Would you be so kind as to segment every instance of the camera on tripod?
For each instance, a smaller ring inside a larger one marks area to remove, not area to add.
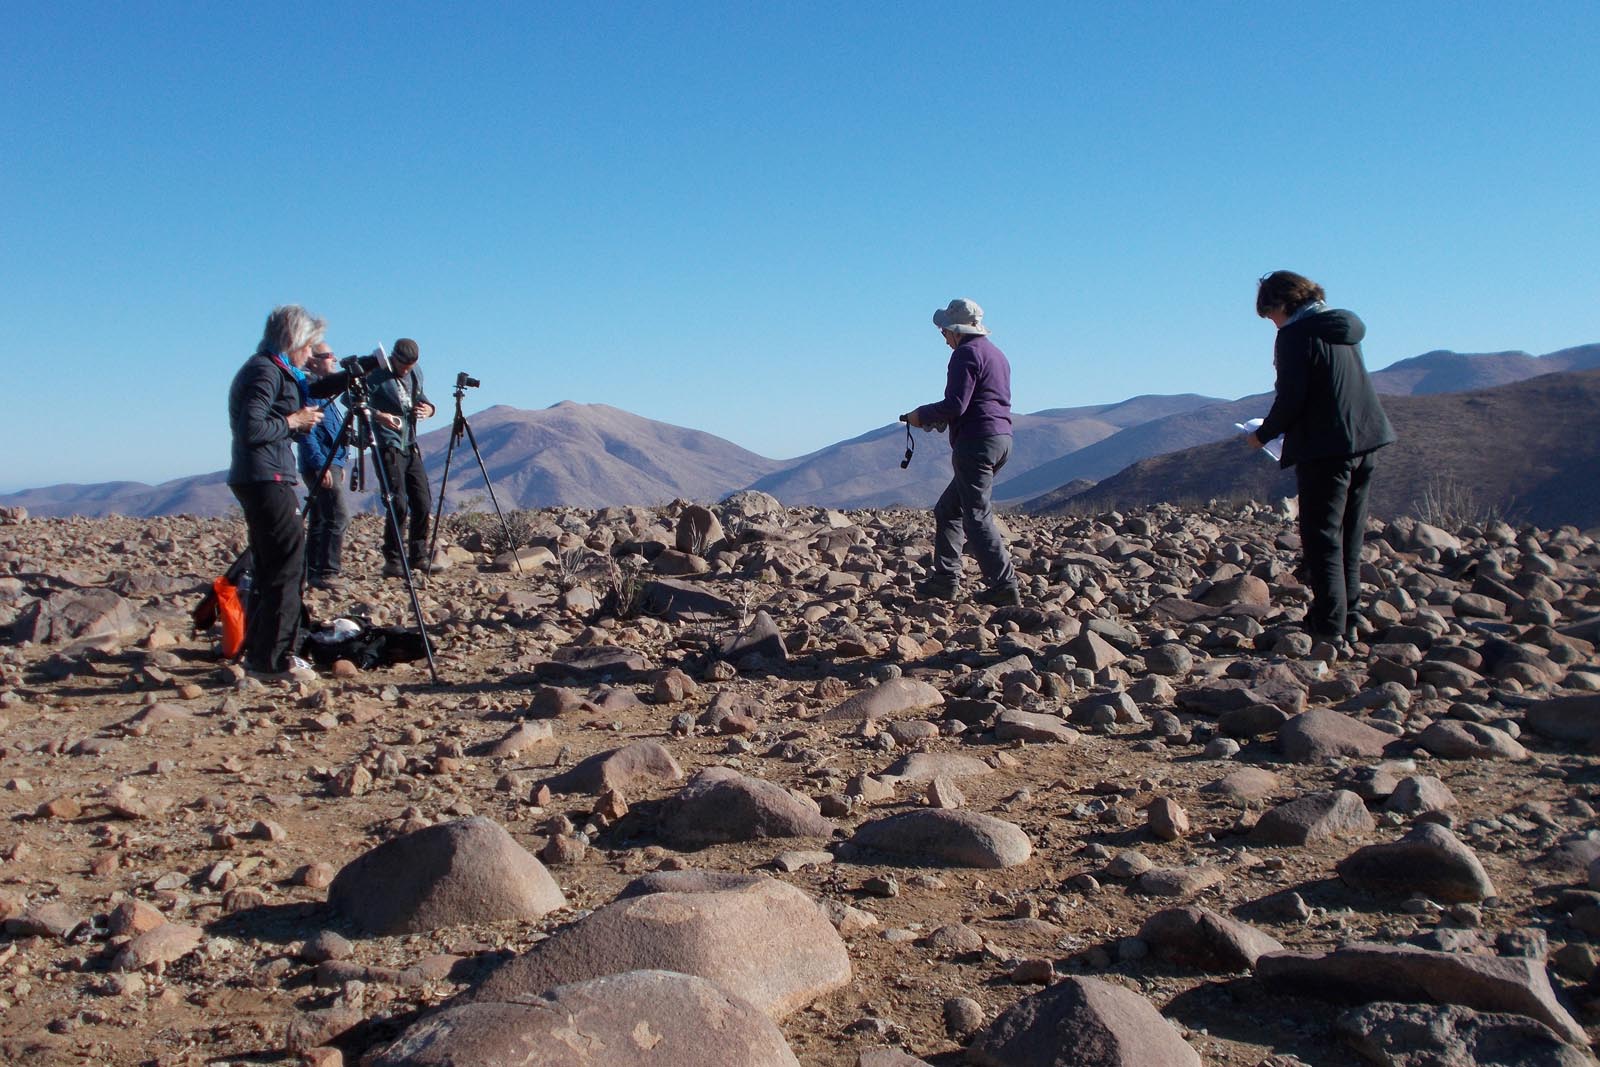
[[[339,360],[339,366],[354,381],[381,370],[386,371],[390,370],[389,360],[381,344],[372,354],[345,357]]]
[[[456,389],[477,388],[481,386],[481,380],[471,376],[464,372],[459,372],[456,381]]]

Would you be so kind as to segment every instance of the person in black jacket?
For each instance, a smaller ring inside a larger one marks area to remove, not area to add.
[[[430,561],[426,561],[431,495],[424,463],[416,438],[416,421],[433,416],[435,409],[427,397],[418,363],[421,355],[416,341],[402,337],[393,344],[389,369],[376,372],[370,379],[374,433],[392,497],[395,522],[409,542],[409,562],[412,570],[425,569]],[[402,553],[407,550],[386,520],[384,530],[385,577],[403,576]]]
[[[1360,561],[1375,452],[1397,439],[1365,368],[1360,345],[1366,331],[1364,323],[1351,311],[1327,308],[1323,287],[1291,271],[1275,271],[1258,282],[1256,313],[1278,327],[1274,353],[1276,378],[1274,402],[1261,427],[1244,438],[1254,448],[1283,435],[1282,467],[1295,467],[1299,496],[1299,514],[1304,566],[1314,599],[1306,621],[1313,637],[1330,642],[1337,651],[1354,638],[1360,590]]]
[[[325,322],[295,304],[277,307],[270,313],[258,348],[235,375],[229,393],[229,419],[232,436],[231,462],[227,481],[243,510],[254,560],[253,592],[247,617],[244,659],[247,670],[268,676],[311,669],[295,653],[301,620],[301,585],[304,567],[304,529],[298,506],[297,490],[300,480],[292,440],[320,423],[322,410],[311,403],[313,392],[302,369],[325,332]],[[334,375],[317,384],[316,396],[335,395],[345,387],[344,375]]]

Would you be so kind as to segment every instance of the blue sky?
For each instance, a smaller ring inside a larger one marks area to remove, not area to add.
[[[1022,412],[1182,391],[1231,397],[1271,389],[1271,327],[1253,315],[1254,278],[1279,266],[1306,272],[1366,319],[1371,367],[1432,350],[1543,352],[1600,340],[1597,74],[1600,4],[1401,4],[1007,4],[37,4],[11,0],[0,56],[0,384],[9,412],[0,425],[0,491],[64,481],[161,480],[227,466],[226,388],[274,304],[299,301],[330,320],[330,341],[343,354],[414,336],[437,391],[460,369],[485,381],[467,408],[594,401],[714,433],[778,459],[857,435],[939,395],[946,352],[928,316],[954,295],[977,299],[1014,366],[1014,405]]]

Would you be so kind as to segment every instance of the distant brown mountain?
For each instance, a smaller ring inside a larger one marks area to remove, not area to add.
[[[1058,503],[1068,482],[1104,479],[1145,458],[1186,449],[1233,436],[1236,424],[1268,413],[1273,395],[1268,392],[1187,410],[1134,425],[1083,448],[1042,464],[997,486],[997,498],[1010,504],[1025,500],[1024,507],[1038,507],[1037,499],[1051,493]],[[1466,391],[1526,380],[1544,374],[1600,368],[1600,343],[1566,349],[1536,357],[1520,352],[1473,354],[1436,351],[1398,362],[1371,375],[1378,391],[1387,395],[1415,395]]]
[[[789,505],[810,504],[838,507],[931,506],[950,480],[947,437],[913,430],[917,450],[910,467],[902,472],[898,464],[904,453],[905,426],[893,424],[791,461],[784,468],[755,482],[752,488],[770,493]],[[1119,403],[1047,410],[1014,417],[1014,445],[995,495],[1002,500],[1026,494],[1007,493],[1007,478],[1015,478],[1067,454],[1074,454],[1099,441],[1150,420],[1218,403],[1214,398],[1187,394],[1167,396],[1139,396]]]
[[[607,406],[566,401],[535,412],[499,405],[469,417],[501,507],[588,506],[660,503],[679,497],[707,501],[739,489],[783,466],[713,435],[652,420]],[[228,515],[237,506],[225,483],[225,470],[150,486],[135,482],[54,486],[1,496],[0,503],[25,506],[34,515],[151,516],[167,514]],[[451,504],[484,491],[483,480],[465,440],[456,449],[451,472]],[[442,427],[419,438],[436,489],[449,443],[449,419],[439,418]],[[368,493],[353,504],[375,509],[377,483],[368,463]]]
[[[1417,395],[1471,391],[1524,380],[1544,374],[1600,368],[1600,344],[1590,344],[1561,350],[1536,357],[1523,352],[1508,352],[1484,354],[1463,354],[1446,351],[1435,351],[1400,361],[1372,374],[1374,385],[1380,393],[1395,395]]]
[[[786,503],[850,507],[931,504],[948,480],[947,440],[939,435],[916,434],[918,453],[909,470],[900,470],[904,427],[892,424],[790,461],[769,460],[713,435],[643,418],[605,405],[564,402],[537,412],[496,406],[471,417],[498,493],[506,506],[645,504],[680,497],[704,500],[750,486],[771,492]],[[1195,395],[1141,396],[1115,404],[1044,410],[1017,417],[1013,455],[995,489],[998,502],[1016,504],[1050,494],[1061,500],[1068,484],[1105,479],[1142,459],[1232,437],[1234,423],[1266,413],[1270,393],[1228,402]],[[23,505],[36,515],[224,515],[236,508],[221,471],[151,485],[133,482],[51,486],[0,496],[0,505]],[[1403,360],[1372,375],[1382,393],[1406,395],[1450,392],[1524,380],[1544,374],[1600,367],[1600,343],[1534,356],[1519,352],[1468,355],[1439,351]],[[473,494],[483,488],[469,451],[452,474],[452,486]],[[431,476],[438,481],[448,428],[423,435]]]
[[[1484,513],[1491,507],[1512,518],[1545,526],[1572,524],[1587,528],[1600,523],[1600,371],[1593,370],[1542,375],[1507,385],[1464,393],[1385,398],[1384,404],[1401,439],[1379,454],[1379,474],[1373,488],[1372,513],[1387,517],[1414,513],[1429,490],[1454,492],[1466,510]],[[1234,437],[1145,459],[1083,492],[1066,498],[1052,493],[1025,504],[1024,510],[1102,512],[1164,501],[1181,503],[1219,498],[1274,499],[1295,494],[1293,476],[1259,452],[1247,450]]]

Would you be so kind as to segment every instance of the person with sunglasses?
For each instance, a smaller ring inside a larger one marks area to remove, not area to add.
[[[422,373],[418,367],[420,352],[417,342],[409,338],[397,339],[390,354],[389,367],[375,372],[370,379],[373,425],[379,455],[393,499],[395,523],[406,536],[409,547],[409,561],[412,570],[425,569],[431,498],[426,470],[416,436],[416,422],[434,415],[435,407],[426,397]],[[387,520],[384,527],[384,577],[403,577],[404,571],[402,556],[407,550]]]
[[[335,399],[320,401],[322,420],[299,440],[298,449],[301,475],[308,489],[306,567],[309,586],[314,589],[337,592],[345,588],[341,577],[343,540],[350,518],[343,487],[347,449],[339,444],[344,424],[343,413]],[[337,358],[327,343],[320,341],[315,346],[306,368],[313,381],[323,381],[341,373]]]
[[[899,417],[911,427],[949,429],[954,476],[934,507],[935,531],[934,557],[930,575],[916,587],[922,599],[955,599],[960,591],[963,547],[970,547],[987,587],[974,597],[978,602],[997,606],[1020,605],[1020,590],[1009,552],[995,520],[992,504],[993,479],[1009,458],[1012,442],[1010,367],[1006,356],[989,338],[980,306],[968,299],[955,299],[932,316],[952,354],[948,362],[946,391],[943,400],[919,407]]]

